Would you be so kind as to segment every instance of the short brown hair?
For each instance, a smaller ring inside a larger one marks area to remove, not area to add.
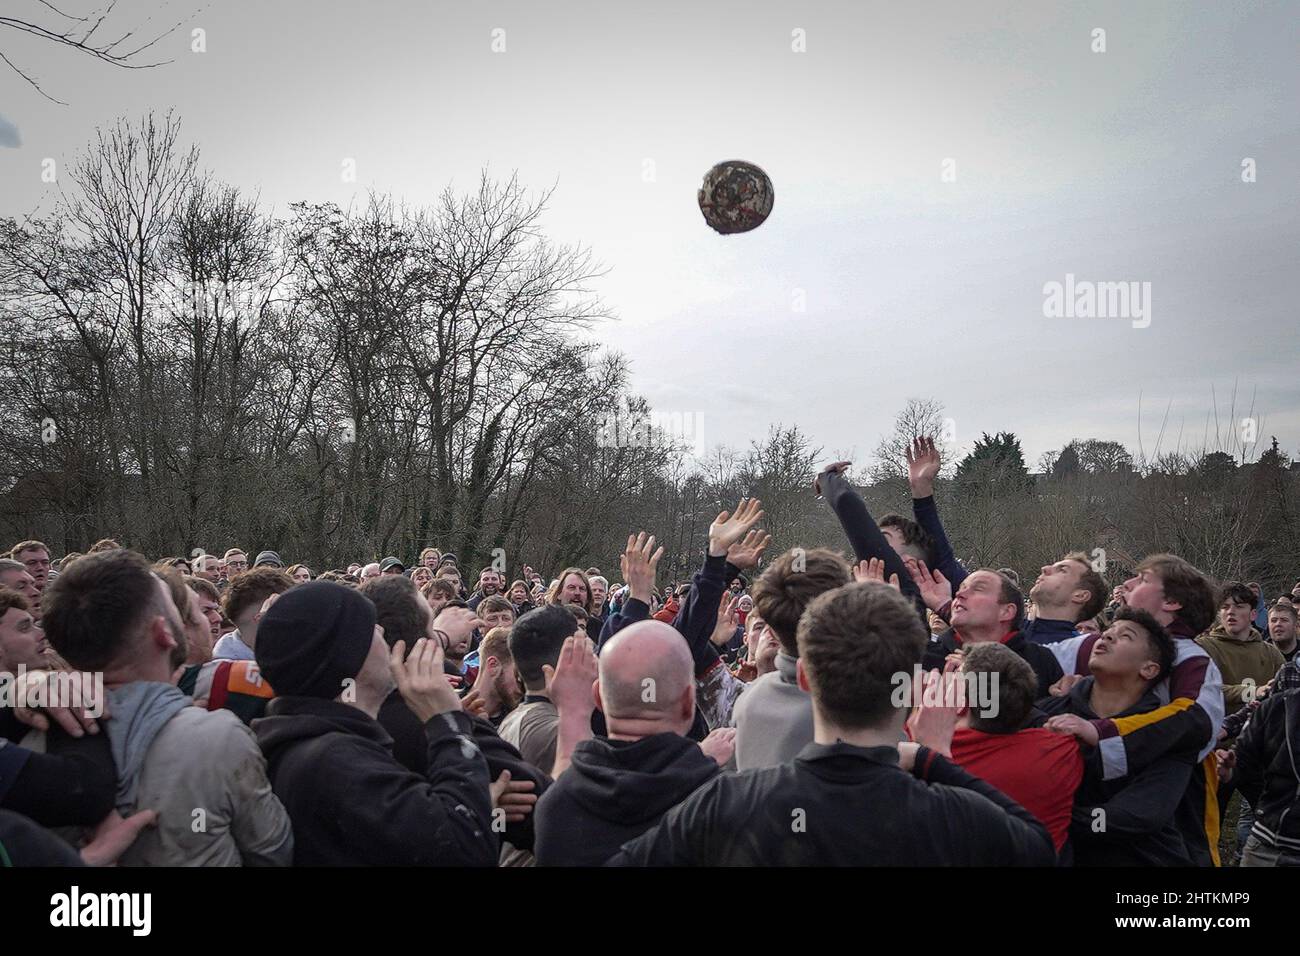
[[[50,550],[46,544],[37,540],[27,540],[18,543],[11,549],[10,554],[11,558],[18,559],[19,554],[27,551],[36,550],[45,550],[48,554]]]
[[[873,582],[846,584],[812,599],[799,621],[797,632],[798,652],[818,710],[829,720],[842,728],[859,729],[879,724],[894,712],[893,696],[899,674],[911,679],[929,638],[912,603],[891,587]]]
[[[515,610],[513,604],[506,598],[500,595],[491,595],[482,599],[477,608],[477,612],[481,615],[499,611],[510,611],[513,617]]]
[[[281,569],[261,566],[240,573],[231,579],[228,587],[223,596],[222,613],[232,622],[236,621],[250,605],[259,605],[273,594],[281,594],[293,587],[295,583],[292,578]]]
[[[359,591],[375,605],[377,622],[383,629],[385,642],[391,647],[399,640],[404,642],[406,652],[410,652],[419,639],[427,636],[428,619],[427,613],[417,599],[417,590],[413,582],[403,575],[374,575],[361,584]]]
[[[1217,615],[1216,589],[1210,578],[1186,560],[1169,553],[1150,555],[1138,564],[1136,572],[1151,570],[1159,576],[1166,598],[1181,605],[1174,616],[1194,634],[1199,634],[1212,626]]]
[[[193,591],[202,596],[219,603],[221,599],[221,593],[217,587],[211,582],[204,578],[192,576],[186,576],[185,581],[186,585]]]
[[[24,596],[17,591],[0,585],[0,619],[11,609],[16,608],[22,611],[30,611],[30,606]]]
[[[1074,551],[1065,555],[1065,559],[1077,562],[1083,565],[1085,569],[1079,580],[1079,586],[1089,592],[1089,600],[1082,605],[1077,613],[1075,623],[1096,617],[1104,609],[1110,590],[1101,575],[1097,572],[1087,554],[1082,551]]]
[[[84,556],[56,578],[42,594],[42,622],[47,638],[57,653],[76,669],[87,671],[103,671],[135,647],[138,629],[151,617],[165,614],[154,573],[143,556],[133,551],[121,549]]]
[[[513,660],[509,646],[510,628],[500,626],[490,629],[484,637],[479,649],[479,660],[485,664],[489,657],[495,657],[504,665],[509,665]]]
[[[459,595],[455,587],[445,577],[437,577],[423,586],[421,590],[426,598],[432,600],[435,593],[441,598],[448,601],[457,599]]]
[[[970,728],[988,734],[1011,734],[1021,729],[1032,710],[1037,694],[1038,682],[1034,670],[1024,659],[1003,644],[992,642],[971,644],[965,648],[961,672],[975,674],[997,674],[997,700],[986,702],[994,705],[992,715],[984,716],[979,706],[968,698]]]
[[[800,618],[812,600],[821,594],[847,584],[851,578],[850,565],[838,554],[822,547],[810,550],[795,548],[779,556],[763,573],[755,584],[752,594],[754,608],[778,638],[784,651],[791,656],[798,656],[797,633]]]

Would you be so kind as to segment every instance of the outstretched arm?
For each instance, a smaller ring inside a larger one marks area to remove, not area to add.
[[[938,475],[941,465],[940,455],[932,437],[916,437],[906,452],[909,469],[909,483],[913,500],[912,504],[915,520],[933,540],[933,554],[934,568],[950,581],[953,589],[957,589],[968,573],[964,566],[956,559],[941,522],[933,495],[934,480]]]
[[[813,489],[824,496],[838,517],[858,561],[876,558],[885,563],[884,578],[888,580],[897,574],[900,584],[900,591],[915,603],[925,624],[925,610],[916,585],[901,558],[881,532],[860,495],[851,487],[844,475],[850,462],[836,462],[820,472]]]

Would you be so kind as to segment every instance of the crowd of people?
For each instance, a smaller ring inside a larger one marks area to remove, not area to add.
[[[701,563],[688,582],[658,581],[662,549],[647,531],[630,533],[616,569],[567,567],[548,577],[527,566],[462,569],[456,555],[428,546],[410,566],[398,556],[332,570],[285,563],[277,551],[239,549],[151,560],[111,539],[60,557],[38,539],[18,542],[0,567],[0,865],[859,865],[1220,866],[1220,831],[1229,806],[1237,812],[1236,861],[1249,866],[1300,865],[1300,745],[1300,663],[1296,658],[1300,585],[1270,602],[1254,582],[1218,582],[1175,554],[1151,554],[1109,583],[1083,550],[1047,556],[1027,590],[1010,569],[966,568],[947,539],[932,492],[940,455],[923,436],[908,451],[914,516],[873,517],[839,461],[818,474],[813,489],[838,517],[853,559],[828,546],[773,549],[758,499],[745,499],[710,524]],[[103,692],[68,699],[84,685]]]

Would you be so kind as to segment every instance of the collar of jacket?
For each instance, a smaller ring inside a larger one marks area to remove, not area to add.
[[[1021,631],[1013,629],[1009,631],[998,641],[1013,650],[1017,650],[1025,643],[1025,639]],[[948,632],[953,650],[961,649],[966,643],[955,628],[950,628]]]
[[[266,717],[307,716],[316,717],[330,724],[334,730],[351,733],[376,742],[391,749],[393,742],[392,738],[379,722],[357,707],[334,700],[292,695],[275,697],[267,705]]]
[[[797,686],[797,658],[789,655],[783,650],[779,650],[775,659],[776,670],[782,682]]]
[[[1092,709],[1090,699],[1091,690],[1095,682],[1095,677],[1088,676],[1074,684],[1069,693],[1075,707],[1075,713],[1089,720],[1100,719]],[[1151,712],[1161,706],[1160,699],[1152,688],[1148,687],[1136,703],[1122,712],[1105,719],[1114,719]]]
[[[897,748],[893,746],[862,747],[839,740],[832,744],[808,743],[795,758],[798,762],[808,765],[820,775],[854,780],[875,767],[887,766],[898,768],[899,761]]]

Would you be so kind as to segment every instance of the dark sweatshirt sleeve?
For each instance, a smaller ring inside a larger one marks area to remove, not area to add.
[[[933,495],[925,498],[913,498],[912,504],[915,521],[931,536],[934,542],[934,564],[932,569],[937,569],[950,581],[954,594],[968,573],[964,566],[957,561],[938,514],[937,507]]]
[[[999,834],[988,831],[981,820],[962,821],[952,813],[944,813],[940,825],[951,824],[986,841],[994,852],[1000,849],[1010,854],[1005,860],[986,860],[987,865],[1054,866],[1057,860],[1054,844],[1049,833],[1042,822],[1009,797],[987,782],[967,772],[963,768],[927,747],[921,746],[916,753],[912,774],[925,782],[974,792],[988,799],[1006,814],[1007,832],[1010,843],[1009,849],[996,843]]]
[[[1210,745],[1223,721],[1224,706],[1218,669],[1206,654],[1186,659],[1175,667],[1169,678],[1169,703],[1153,711],[1127,717],[1093,720],[1099,734],[1098,748],[1102,757],[1103,779],[1110,780],[1140,772],[1168,754],[1183,751],[1198,753]]]
[[[34,752],[8,743],[0,751],[0,807],[20,813],[45,827],[92,826],[99,823],[115,806],[116,772],[108,740],[103,734],[72,738],[56,726],[47,733],[47,753]],[[17,771],[11,774],[3,768],[8,763]]]
[[[638,599],[629,598],[623,605],[620,611],[607,617],[599,635],[599,639],[597,643],[597,651],[622,628],[638,621],[649,619],[650,615],[649,606]]]
[[[1258,803],[1264,787],[1265,772],[1271,762],[1273,754],[1268,741],[1285,740],[1286,702],[1281,694],[1271,694],[1260,706],[1248,723],[1235,744],[1236,762],[1232,780],[1245,799],[1253,805]]]
[[[725,556],[713,556],[706,553],[703,565],[693,576],[693,585],[674,622],[674,626],[685,638],[692,653],[697,677],[704,675],[719,659],[719,653],[709,639],[717,621],[718,606],[728,583],[730,566]]]
[[[433,716],[424,726],[429,749],[427,774],[423,780],[393,760],[352,761],[336,770],[350,785],[343,791],[329,793],[331,799],[352,804],[351,812],[357,812],[356,804],[364,803],[364,818],[371,824],[364,838],[371,860],[394,865],[495,866],[499,855],[499,838],[493,831],[487,761],[473,738],[470,717],[459,711]],[[335,812],[325,806],[321,813],[331,815]],[[351,752],[338,757],[347,762]]]
[[[502,739],[488,720],[476,716],[472,721],[473,735],[487,762],[490,780],[495,781],[503,771],[509,770],[513,781],[530,780],[534,783],[533,795],[540,797],[552,783],[551,778],[544,772],[525,761],[517,749]],[[530,813],[521,822],[506,822],[501,837],[516,847],[531,851],[534,846],[534,814]]]
[[[1140,772],[1132,775],[1120,791],[1104,804],[1090,806],[1076,803],[1071,816],[1075,824],[1088,827],[1098,840],[1127,841],[1134,837],[1157,832],[1168,824],[1188,787],[1195,754],[1186,753],[1162,757]]]
[[[876,558],[885,561],[885,580],[897,574],[902,593],[912,599],[928,632],[928,621],[918,589],[898,554],[889,543],[872,517],[864,501],[841,474],[833,472],[822,472],[819,477],[822,492],[838,518],[858,561]]]

